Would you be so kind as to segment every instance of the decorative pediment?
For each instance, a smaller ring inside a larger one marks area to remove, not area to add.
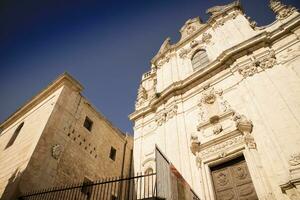
[[[199,29],[205,25],[206,24],[203,24],[199,17],[195,17],[197,18],[190,19],[185,22],[184,26],[180,29],[181,37],[180,41],[181,41],[195,34]]]
[[[213,16],[218,15],[223,13],[227,10],[233,7],[240,6],[240,2],[239,0],[237,1],[233,1],[235,2],[225,5],[219,6],[215,6],[211,8],[209,8],[206,12],[207,14],[211,14]]]

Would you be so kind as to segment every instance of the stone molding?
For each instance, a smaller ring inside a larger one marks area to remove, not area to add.
[[[157,113],[155,117],[155,120],[157,124],[157,126],[161,126],[162,125],[170,119],[171,119],[175,116],[177,115],[178,106],[176,105],[171,106],[170,108],[166,109],[161,112]]]
[[[254,75],[260,71],[265,70],[266,70],[273,67],[276,63],[275,51],[274,50],[270,50],[272,51],[269,51],[268,55],[263,58],[259,59],[251,57],[253,59],[250,64],[244,66],[239,68],[238,69],[239,74],[243,76],[245,78],[250,77]]]
[[[148,107],[144,108],[141,110],[137,110],[133,113],[129,115],[130,120],[134,120],[150,112],[154,112],[160,103],[166,101],[170,98],[177,94],[183,93],[183,91],[196,81],[201,79],[214,70],[216,70],[226,63],[226,65],[235,61],[239,57],[236,57],[238,54],[241,58],[243,55],[238,53],[245,51],[248,51],[249,48],[257,46],[257,48],[261,48],[260,44],[264,44],[264,46],[271,43],[277,39],[278,37],[282,36],[290,31],[296,24],[300,24],[300,20],[289,23],[283,24],[282,25],[280,30],[275,30],[271,32],[264,31],[250,39],[238,45],[226,50],[221,54],[213,61],[207,65],[205,69],[196,72],[191,76],[187,77],[186,79],[175,82],[162,91],[160,93],[160,97],[152,100],[151,101]],[[300,15],[297,16],[299,19]],[[232,59],[234,55],[234,59]]]

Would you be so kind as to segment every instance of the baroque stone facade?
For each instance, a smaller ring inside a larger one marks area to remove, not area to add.
[[[233,191],[218,188],[229,184],[228,175],[233,175],[231,180],[242,181],[247,179],[247,188],[237,187],[235,189],[241,198],[256,199],[300,199],[300,122],[300,15],[296,8],[284,4],[278,0],[269,0],[269,6],[276,16],[276,20],[268,26],[260,27],[243,12],[240,2],[236,1],[228,5],[212,7],[206,11],[211,16],[206,23],[199,18],[189,19],[180,30],[181,38],[177,43],[171,45],[169,37],[165,40],[157,54],[151,61],[151,70],[143,75],[140,88],[143,88],[143,92],[152,95],[142,95],[139,89],[138,102],[142,99],[142,103],[137,104],[135,110],[129,117],[134,123],[134,148],[135,170],[139,172],[155,166],[154,147],[158,146],[178,170],[201,199],[206,200],[221,199],[220,194],[229,199],[235,199]],[[193,60],[198,51],[202,51],[201,56],[197,62],[205,57],[210,61],[198,69],[193,67]],[[245,160],[235,164],[237,158]]]
[[[125,176],[129,175],[131,160],[131,153],[133,146],[133,141],[132,137],[123,133],[112,125],[104,116],[97,111],[81,93],[83,87],[73,78],[67,74],[63,74],[31,100],[0,125],[2,130],[0,138],[0,161],[1,165],[0,174],[0,196],[1,200],[11,200],[20,194],[34,190],[78,182],[82,182],[86,178],[92,181],[100,178],[121,176],[121,172]],[[116,151],[116,156],[113,161],[110,157],[110,153],[112,146]],[[85,124],[87,116],[89,123]],[[18,129],[18,135],[14,135]]]

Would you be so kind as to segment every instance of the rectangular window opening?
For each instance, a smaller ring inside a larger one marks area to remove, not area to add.
[[[114,162],[116,158],[116,149],[113,147],[111,147],[110,154],[110,160],[111,158]]]
[[[91,131],[92,130],[93,122],[90,118],[86,117],[84,122],[84,126],[87,130]]]

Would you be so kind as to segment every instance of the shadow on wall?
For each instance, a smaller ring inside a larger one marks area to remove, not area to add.
[[[9,179],[5,189],[3,193],[2,192],[1,200],[13,200],[17,199],[17,198],[20,193],[19,188],[19,184],[21,177],[22,173],[18,170],[20,169],[16,169],[14,173],[13,173]]]

